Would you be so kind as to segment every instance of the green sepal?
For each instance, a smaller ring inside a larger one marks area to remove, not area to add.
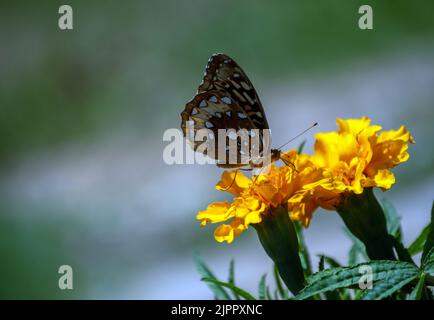
[[[351,193],[346,195],[342,203],[337,207],[337,211],[343,220],[346,226],[358,239],[362,241],[365,246],[367,254],[371,260],[396,260],[393,249],[393,245],[389,237],[385,215],[381,206],[378,202],[373,192],[373,188],[365,188],[363,193],[359,195]]]
[[[269,211],[263,218],[261,222],[253,225],[257,232],[260,241],[264,249],[268,255],[274,262],[284,283],[293,294],[297,294],[304,286],[304,273],[299,254],[299,248],[297,234],[293,222],[289,217],[287,209],[279,207]]]

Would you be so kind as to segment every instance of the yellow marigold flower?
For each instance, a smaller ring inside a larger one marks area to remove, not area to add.
[[[268,173],[253,177],[253,181],[240,172],[228,171],[223,172],[221,180],[216,184],[216,189],[232,193],[235,197],[232,203],[224,202],[211,203],[206,210],[201,211],[197,214],[197,218],[203,227],[208,223],[217,223],[229,221],[229,224],[223,224],[216,228],[214,235],[215,239],[220,242],[226,241],[230,243],[251,224],[261,223],[263,215],[269,214],[270,210],[280,207],[287,208],[292,219],[301,221],[306,227],[316,206],[304,202],[300,194],[306,192],[303,188],[306,184],[314,183],[321,178],[321,170],[315,167],[308,155],[300,155],[293,150],[281,155],[286,160],[294,164],[297,171],[287,166],[276,167],[273,163]],[[310,200],[306,196],[305,201]],[[293,198],[298,200],[294,202]]]
[[[403,125],[399,130],[380,132],[381,126],[370,124],[371,120],[365,116],[360,119],[337,119],[338,132],[320,133],[316,135],[315,153],[312,159],[314,164],[324,169],[324,178],[328,178],[331,183],[321,184],[322,188],[339,193],[346,192],[352,192],[360,195],[366,187],[378,187],[388,190],[395,181],[395,177],[389,169],[409,159],[408,148],[408,143],[414,143],[413,138]]]
[[[394,260],[395,256],[392,243],[388,234],[385,215],[373,192],[372,187],[378,187],[384,190],[388,189],[395,183],[395,178],[390,169],[403,162],[407,161],[409,157],[407,150],[409,143],[415,142],[405,127],[401,126],[398,130],[382,131],[382,127],[377,125],[371,125],[371,120],[365,116],[359,119],[337,119],[338,132],[320,133],[316,134],[315,151],[311,161],[322,170],[322,179],[309,185],[304,186],[304,193],[299,193],[300,199],[291,200],[300,203],[307,203],[311,206],[319,206],[331,210],[336,210],[349,230],[360,240],[364,243],[368,256],[374,260]],[[374,226],[371,221],[375,221]]]

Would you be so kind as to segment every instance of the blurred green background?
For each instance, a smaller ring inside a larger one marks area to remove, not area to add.
[[[401,0],[351,1],[340,0],[268,1],[154,1],[70,1],[74,14],[74,30],[63,31],[58,28],[58,8],[64,1],[28,1],[0,2],[0,298],[113,299],[204,299],[213,297],[195,270],[192,257],[195,252],[200,253],[219,277],[225,278],[230,258],[236,258],[239,286],[255,290],[261,274],[271,271],[271,265],[251,229],[230,245],[216,243],[212,237],[212,228],[200,229],[194,215],[210,202],[231,198],[213,189],[222,171],[212,166],[166,166],[162,160],[163,132],[169,128],[178,128],[183,107],[196,91],[208,58],[215,52],[226,52],[241,65],[254,83],[264,105],[276,145],[282,143],[315,121],[321,123],[317,131],[335,130],[335,118],[368,116],[388,130],[406,124],[418,142],[410,150],[410,161],[396,169],[397,183],[386,195],[397,207],[404,225],[404,238],[408,243],[427,222],[434,191],[434,171],[432,139],[434,135],[434,2]],[[326,252],[344,262],[349,243],[341,231],[342,225],[336,214],[318,211],[306,233],[308,243],[315,254]],[[58,267],[65,263],[74,269],[74,289],[63,291],[58,288]],[[358,8],[363,4],[371,4],[374,14],[374,30],[360,30]],[[313,132],[306,135],[306,152],[312,151]]]

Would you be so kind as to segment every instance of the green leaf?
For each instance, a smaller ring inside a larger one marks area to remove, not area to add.
[[[234,284],[235,283],[234,268],[235,270],[234,265],[234,259],[231,259],[229,267],[229,274],[228,283]]]
[[[360,300],[362,296],[364,291],[360,289],[356,289],[355,292],[354,296],[354,300]]]
[[[409,283],[418,277],[418,273],[415,271],[413,272],[406,272],[398,273],[381,281],[374,283],[372,289],[366,289],[362,295],[361,300],[380,300],[385,298],[391,295],[400,289],[405,285]]]
[[[247,300],[256,300],[251,294],[244,290],[236,286],[229,283],[221,282],[214,278],[202,278],[202,281],[204,281],[217,286],[220,287],[225,287],[232,290],[233,291],[237,292],[238,295],[243,298]]]
[[[325,263],[326,263],[332,268],[342,267],[341,266],[341,265],[338,261],[331,257],[324,255],[324,259]]]
[[[423,251],[424,245],[430,231],[430,225],[427,225],[421,232],[417,238],[412,242],[408,249],[409,252],[412,256],[417,254]]]
[[[288,294],[286,289],[284,289],[281,278],[280,277],[278,269],[276,265],[274,265],[273,271],[276,284],[276,287],[279,294],[282,299],[286,299],[288,298]]]
[[[350,292],[349,292],[350,290],[346,288],[342,289],[340,289],[339,301],[340,300],[351,300]]]
[[[298,154],[301,154],[303,150],[306,143],[306,140],[303,140],[299,146],[298,149]]]
[[[202,278],[205,278],[217,280],[215,276],[198,255],[195,255],[195,261],[196,267],[198,271]],[[214,294],[216,299],[223,300],[229,300],[231,299],[229,295],[224,288],[216,284],[210,283],[208,283],[208,285],[211,290]]]
[[[340,264],[333,258],[329,257],[325,255],[320,255],[319,266],[318,265],[319,271],[325,270],[324,269],[326,261],[328,265],[333,268],[338,267],[340,267]],[[326,300],[341,300],[340,292],[336,290],[324,293],[324,295]]]
[[[427,255],[434,246],[434,201],[433,203],[431,213],[430,231],[427,237],[423,251],[422,257],[422,261],[423,263]]]
[[[235,285],[235,263],[234,259],[231,259],[229,269],[229,274],[228,283]],[[236,292],[232,291],[232,292],[234,296],[235,300],[239,300],[240,298],[237,294]]]
[[[267,286],[266,289],[266,299],[269,300],[273,300],[273,298],[270,292],[269,286]]]
[[[325,267],[324,255],[320,255],[320,257],[318,265],[318,269],[319,271],[323,271]]]
[[[275,289],[274,294],[274,300],[279,300],[279,293],[277,289]]]
[[[359,250],[355,244],[352,244],[352,245],[348,254],[349,258],[348,261],[348,265],[350,265],[350,266],[358,263],[358,260]]]
[[[402,277],[409,278],[417,275],[418,271],[418,268],[412,264],[406,262],[383,260],[376,260],[349,267],[343,267],[328,269],[314,274],[307,279],[308,284],[296,297],[296,299],[305,299],[317,294],[341,288],[344,288],[354,286],[358,284],[364,274],[359,271],[360,266],[368,266],[372,268],[372,281],[376,282],[381,280],[388,279],[391,281],[396,278]]]
[[[425,283],[426,273],[422,272],[422,274],[420,278],[419,279],[418,283],[411,293],[408,298],[408,300],[421,300],[423,292],[425,287]]]
[[[259,285],[259,300],[266,300],[267,289],[266,286],[266,274],[262,275]]]
[[[422,263],[421,269],[429,273],[433,273],[434,271],[434,246],[428,253]]]
[[[385,198],[381,200],[381,205],[383,208],[384,214],[386,215],[387,227],[387,231],[396,238],[399,239],[401,235],[401,219],[396,211],[395,207],[393,205],[390,201]]]
[[[427,264],[424,268],[425,271],[431,275],[434,275],[434,262],[430,262],[432,263]]]
[[[312,274],[312,269],[310,257],[307,247],[305,243],[303,232],[303,228],[300,222],[296,221],[294,221],[294,226],[296,231],[299,244],[299,253],[301,262],[305,276],[308,276]]]

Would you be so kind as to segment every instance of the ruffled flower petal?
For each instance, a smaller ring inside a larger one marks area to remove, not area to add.
[[[197,219],[202,221],[200,225],[204,226],[209,222],[214,223],[222,222],[232,217],[233,210],[231,210],[231,204],[228,202],[216,202],[209,205],[206,210],[199,211],[196,217]]]
[[[216,189],[220,191],[227,191],[235,195],[240,195],[243,191],[247,189],[252,185],[252,181],[240,172],[232,171],[225,171],[222,176],[222,179],[216,184]]]
[[[229,225],[227,224],[223,224],[216,228],[214,232],[214,236],[217,242],[224,242],[225,240],[228,244],[231,243],[234,239],[234,238],[238,236],[245,228],[243,224],[240,219],[234,219]]]

